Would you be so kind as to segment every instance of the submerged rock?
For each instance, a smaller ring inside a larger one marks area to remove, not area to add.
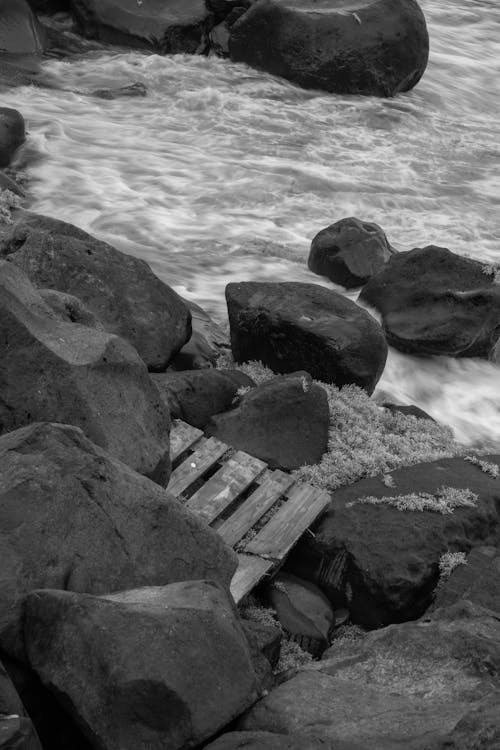
[[[236,566],[236,557],[215,533],[163,489],[118,461],[89,441],[78,428],[55,424],[35,424],[0,437],[0,527],[2,531],[0,550],[0,648],[19,659],[24,658],[21,630],[23,596],[34,588],[49,588],[98,594],[144,585],[163,585],[172,582],[208,577],[228,587]]]
[[[500,672],[500,622],[486,610],[467,604],[441,611],[418,621],[388,627],[368,634],[363,638],[326,651],[322,661],[303,670],[279,686],[252,708],[240,723],[240,728],[250,731],[270,731],[292,735],[303,733],[330,743],[350,741],[364,748],[424,750],[430,748],[449,731],[453,732],[456,726],[471,710],[480,709],[484,702],[500,696],[498,677]],[[484,745],[467,745],[468,750]]]
[[[250,390],[242,396],[236,407],[224,413],[214,415],[205,428],[206,433],[235,448],[246,452],[266,462],[272,468],[294,469],[304,465],[317,463],[327,449],[329,422],[328,396],[322,387],[312,383],[310,376],[303,371],[274,379]]]
[[[420,355],[441,355],[455,357],[490,357],[500,337],[500,285],[495,282],[494,268],[477,261],[456,254],[445,248],[432,245],[393,255],[380,273],[371,278],[361,291],[360,300],[376,308],[382,315],[383,326],[389,344],[403,352]]]
[[[177,750],[197,746],[249,707],[257,699],[256,681],[248,646],[233,603],[228,594],[214,582],[199,580],[121,592],[99,597],[56,591],[36,591],[28,596],[26,604],[25,637],[29,661],[44,683],[54,690],[83,728],[94,745],[109,750],[136,750],[141,747],[151,750]]]
[[[84,36],[104,42],[154,50],[165,54],[201,52],[205,44],[204,37],[211,23],[212,17],[204,0],[148,0],[141,2],[134,0],[72,0],[71,8],[79,30]]]
[[[231,59],[283,77],[305,87],[323,89],[329,92],[386,96],[391,96],[414,87],[424,73],[428,61],[429,42],[425,19],[416,0],[364,0],[334,3],[326,0],[259,0],[231,27],[229,45]]]
[[[170,416],[137,353],[126,341],[104,331],[63,320],[49,307],[19,268],[12,263],[0,261],[0,393],[0,434],[37,421],[58,421],[79,426],[90,439],[135,469],[165,484],[170,476],[169,444]]]
[[[461,458],[453,458],[424,463],[394,471],[387,477],[367,478],[332,492],[330,508],[313,527],[314,537],[309,535],[300,542],[289,564],[291,570],[300,576],[318,582],[332,601],[347,604],[354,622],[369,627],[376,627],[419,617],[431,604],[438,581],[440,557],[446,552],[468,552],[475,547],[500,543],[500,521],[498,513],[500,498],[500,482]],[[427,510],[410,510],[418,506],[418,496],[423,492],[435,497],[443,487],[451,488],[451,494],[463,492],[465,497],[475,494],[476,500],[444,513]],[[401,505],[407,510],[400,510],[387,502],[359,502],[365,498],[383,498],[402,498]],[[488,456],[484,459],[499,464],[500,456]]]
[[[305,370],[315,379],[340,386],[351,384],[358,385],[371,394],[383,371],[387,355],[387,345],[380,326],[367,312],[340,294],[318,285],[295,282],[272,283],[267,282],[228,283],[226,295],[231,333],[231,346],[236,362],[260,361],[275,372],[286,373]]]
[[[0,107],[0,167],[5,167],[9,166],[17,150],[25,142],[25,125],[23,116],[15,109]]]
[[[15,224],[0,246],[0,256],[20,267],[37,287],[54,289],[78,297],[84,304],[102,323],[106,331],[119,335],[131,343],[152,371],[165,370],[170,361],[191,336],[191,315],[185,304],[172,289],[155,276],[146,262],[121,252],[72,225],[52,218],[34,214],[25,214]]]
[[[307,265],[312,272],[325,276],[334,282],[348,288],[360,286],[367,282],[369,278],[380,271],[394,252],[388,242],[384,232],[377,224],[363,222],[355,218],[351,217],[339,221],[320,231],[313,239]]]

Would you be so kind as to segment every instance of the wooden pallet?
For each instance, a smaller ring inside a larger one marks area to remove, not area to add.
[[[206,438],[201,431],[179,420],[174,420],[170,438],[173,469],[167,490],[183,501],[188,508],[202,518],[218,532],[229,546],[237,548],[239,564],[231,585],[231,592],[237,604],[265,577],[276,571],[282,564],[290,550],[306,530],[327,506],[330,500],[328,493],[306,484],[297,484],[292,476],[280,470],[270,470],[266,463],[242,451],[235,451],[215,438]]]

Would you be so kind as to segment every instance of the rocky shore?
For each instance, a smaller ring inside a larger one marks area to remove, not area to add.
[[[349,216],[316,231],[307,262],[311,270],[347,288],[361,289],[357,304],[318,284],[244,281],[227,285],[228,328],[156,277],[146,263],[99,240],[74,225],[26,210],[14,167],[26,136],[23,116],[13,109],[0,108],[0,300],[0,750],[179,750],[198,747],[213,750],[499,750],[500,739],[500,455],[472,452],[455,442],[450,431],[416,406],[374,400],[372,395],[385,366],[388,345],[419,356],[481,357],[497,363],[500,356],[499,269],[433,245],[397,253],[380,226]],[[236,607],[229,589],[239,559],[216,532],[169,492],[171,424],[178,418],[231,446],[330,493],[330,506],[294,549],[281,569]],[[223,25],[240,31],[264,14],[296,20],[295,4],[261,0],[256,3],[172,3],[175,24],[162,30],[161,44],[195,45]],[[105,3],[75,0],[70,5],[84,33],[100,38]],[[123,43],[125,33],[112,14],[106,16],[105,32]],[[68,11],[68,3],[37,1],[32,6],[39,12]],[[376,1],[350,13],[359,27]],[[35,18],[26,32],[43,38]],[[140,38],[132,28],[125,40]]]

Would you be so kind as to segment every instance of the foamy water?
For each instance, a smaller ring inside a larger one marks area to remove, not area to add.
[[[500,7],[490,0],[423,0],[431,38],[431,58],[427,72],[415,90],[391,100],[338,96],[304,90],[248,68],[215,58],[177,56],[168,58],[108,49],[70,61],[45,62],[45,75],[62,90],[20,88],[4,93],[3,104],[21,109],[29,124],[30,148],[40,156],[30,165],[32,209],[76,224],[127,252],[147,259],[157,274],[183,294],[199,302],[221,320],[225,315],[223,288],[230,280],[301,280],[333,286],[308,271],[305,264],[312,237],[323,227],[350,214],[380,224],[399,251],[432,243],[478,258],[500,262]],[[409,358],[392,351],[379,390],[399,400],[417,404],[451,426],[461,440],[500,447],[500,395],[498,367],[482,361]],[[149,88],[147,98],[104,101],[81,93],[104,87],[117,87],[141,81]]]

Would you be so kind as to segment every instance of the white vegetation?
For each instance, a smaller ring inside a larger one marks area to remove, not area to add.
[[[13,222],[11,214],[12,209],[19,208],[21,205],[21,198],[13,192],[7,189],[7,190],[0,191],[0,224],[12,224]]]
[[[480,459],[476,456],[468,455],[464,457],[464,460],[473,464],[479,467],[483,472],[488,474],[494,478],[498,478],[499,474],[499,469],[498,465]]]
[[[457,507],[475,507],[479,496],[470,490],[450,487],[443,487],[434,494],[424,492],[412,493],[405,495],[377,497],[369,496],[347,503],[346,507],[351,507],[356,504],[369,504],[378,505],[385,504],[393,507],[398,510],[415,512],[430,511],[445,514],[451,514]]]
[[[453,571],[458,566],[467,564],[467,558],[465,552],[455,552],[447,551],[440,557],[439,564],[440,583],[448,579]]]

